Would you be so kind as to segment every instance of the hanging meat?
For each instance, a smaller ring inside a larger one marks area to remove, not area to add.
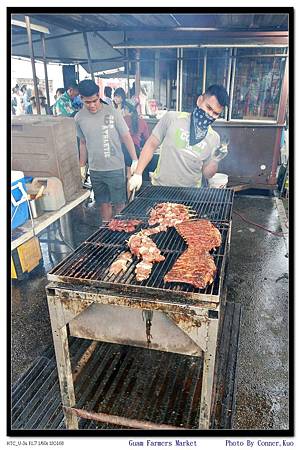
[[[201,289],[212,283],[216,272],[216,268],[213,257],[209,253],[209,251],[221,245],[221,236],[219,231],[210,221],[203,219],[199,220],[184,222],[175,226],[176,230],[184,239],[188,245],[188,249],[178,258],[170,271],[164,277],[164,282],[170,282],[187,283]]]

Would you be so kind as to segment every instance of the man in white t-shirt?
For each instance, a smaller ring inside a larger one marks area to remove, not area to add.
[[[138,165],[133,176],[129,179],[129,190],[140,189],[142,182],[142,172],[151,160],[156,149],[161,145],[160,157],[152,179],[153,185],[190,187],[200,187],[202,183],[202,175],[207,179],[212,177],[217,171],[219,161],[227,155],[227,146],[220,146],[220,138],[217,132],[211,128],[211,124],[217,119],[228,104],[228,95],[224,86],[212,85],[197,100],[197,105],[192,113],[170,111],[165,114],[155,127],[145,144],[140,155]]]

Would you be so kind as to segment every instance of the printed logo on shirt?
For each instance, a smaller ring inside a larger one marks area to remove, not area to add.
[[[201,141],[201,142],[192,146],[189,145],[189,138],[190,134],[189,131],[180,128],[176,130],[175,137],[175,144],[177,149],[185,149],[201,154],[207,149],[207,144],[205,141]]]
[[[110,157],[115,155],[115,152],[113,148],[111,148],[109,138],[109,129],[113,129],[114,127],[114,116],[107,113],[104,117],[104,125],[102,126],[103,136],[103,147],[104,157],[106,158],[110,158]]]
[[[115,121],[114,120],[114,116],[109,114],[106,114],[104,117],[104,124],[110,128],[114,128]]]

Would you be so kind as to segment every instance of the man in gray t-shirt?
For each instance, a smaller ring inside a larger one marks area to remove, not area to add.
[[[84,167],[88,161],[90,171],[91,181],[94,192],[97,205],[99,205],[101,217],[103,222],[109,221],[112,216],[112,203],[115,207],[115,213],[121,212],[125,204],[126,189],[125,176],[125,167],[122,149],[122,142],[125,144],[132,159],[131,173],[133,173],[137,165],[137,157],[134,144],[125,121],[120,113],[112,107],[102,102],[99,96],[99,87],[91,80],[85,80],[80,82],[78,87],[84,106],[75,116],[77,135],[80,139],[80,166]]]
[[[139,189],[142,183],[142,172],[151,160],[156,149],[161,145],[160,156],[152,180],[152,185],[192,187],[200,187],[202,183],[202,175],[206,178],[211,178],[217,171],[219,161],[227,155],[227,145],[220,146],[220,137],[210,126],[220,115],[224,108],[228,103],[228,94],[223,86],[213,85],[208,88],[204,94],[198,97],[196,107],[192,113],[178,112],[171,111],[166,113],[154,128],[151,135],[143,147],[135,173],[129,181],[129,190]]]

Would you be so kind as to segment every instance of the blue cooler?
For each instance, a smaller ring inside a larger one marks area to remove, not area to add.
[[[20,171],[11,171],[11,228],[14,229],[23,224],[28,220],[29,216],[28,204],[27,199],[27,194],[25,184],[24,173]]]

